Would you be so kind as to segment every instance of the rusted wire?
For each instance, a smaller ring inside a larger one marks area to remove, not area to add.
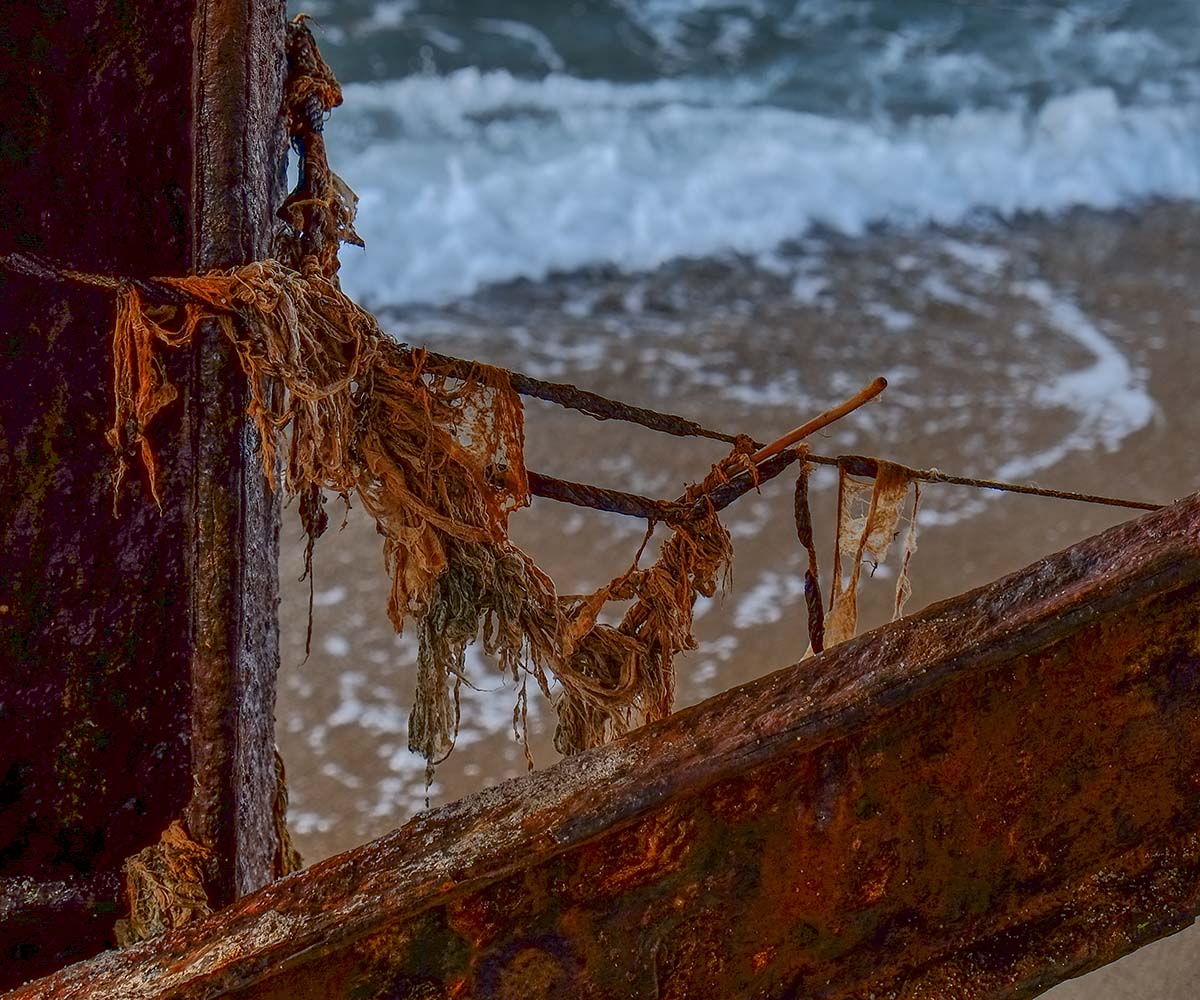
[[[935,468],[911,470],[913,478],[924,482],[939,483],[1027,495],[1148,511],[1161,510],[1165,505],[1142,501],[1040,487],[1032,484],[1017,484],[1008,482],[946,474]],[[842,456],[834,458],[809,454],[808,459],[815,463],[830,466],[842,466],[853,475],[873,479],[877,473],[879,459],[867,456]]]
[[[192,300],[191,296],[154,279],[139,279],[78,270],[44,255],[35,253],[18,251],[5,255],[0,253],[0,266],[15,273],[39,280],[79,284],[104,290],[114,294],[123,286],[133,287],[148,300],[168,305],[181,306]]]
[[[510,388],[526,397],[541,399],[588,415],[598,420],[615,420],[634,423],[652,430],[676,436],[706,438],[730,444],[736,443],[737,436],[714,430],[681,416],[632,405],[565,383],[548,382],[516,371],[428,351],[424,370],[434,374]],[[0,256],[0,265],[16,273],[43,280],[84,284],[116,291],[123,284],[132,284],[147,300],[176,305],[197,300],[185,292],[157,280],[127,279],[115,276],[77,271],[42,254],[18,252]]]
[[[559,479],[530,470],[526,473],[530,493],[539,497],[576,506],[654,521],[667,522],[681,517],[681,511],[669,502],[621,491]]]
[[[680,416],[635,406],[582,389],[570,384],[548,382],[511,370],[472,362],[446,355],[430,352],[427,356],[426,369],[432,372],[466,380],[478,380],[493,384],[499,380],[523,396],[540,399],[581,412],[601,421],[611,419],[634,423],[654,431],[682,437],[702,437],[731,444],[736,443],[737,436],[713,430]]]
[[[800,452],[794,449],[788,449],[771,456],[754,467],[754,474],[744,473],[713,489],[702,500],[689,504],[679,501],[665,501],[598,486],[559,479],[529,470],[527,476],[530,492],[539,497],[582,507],[671,524],[701,516],[709,503],[717,512],[728,506],[744,494],[773,479],[799,458]]]
[[[714,430],[678,415],[630,405],[565,383],[551,383],[519,372],[430,352],[425,370],[451,377],[505,385],[524,396],[545,400],[602,420],[611,419],[634,423],[658,432],[685,437],[700,437],[735,444],[737,436]],[[194,298],[156,279],[130,279],[75,270],[38,253],[18,252],[0,256],[0,266],[35,279],[84,284],[116,291],[123,284],[132,285],[147,299],[177,306]],[[1146,511],[1162,509],[1163,504],[993,480],[954,475],[934,468],[913,470],[914,478],[922,481]],[[576,504],[646,518],[657,501],[590,486],[595,503]],[[875,477],[878,459],[865,456],[832,457],[810,454],[807,460],[820,465],[837,466],[843,458],[851,462],[854,475]],[[560,494],[546,497],[573,503],[587,494],[581,489],[549,487]],[[636,498],[625,503],[619,496]]]

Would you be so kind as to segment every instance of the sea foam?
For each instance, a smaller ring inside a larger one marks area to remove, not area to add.
[[[552,74],[537,81],[468,69],[444,77],[426,76],[348,87],[346,107],[328,128],[336,168],[361,196],[359,228],[369,249],[344,255],[346,289],[371,305],[448,302],[489,284],[608,264],[628,272],[649,269],[674,258],[763,253],[818,226],[854,236],[875,225],[956,224],[976,213],[1058,212],[1078,205],[1109,209],[1156,197],[1200,199],[1200,101],[1121,103],[1110,88],[1088,88],[1049,100],[1037,110],[965,109],[951,115],[865,121],[806,113],[767,104],[767,83],[674,79],[627,85]]]

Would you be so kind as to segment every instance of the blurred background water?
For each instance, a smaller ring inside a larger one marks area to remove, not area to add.
[[[857,236],[875,224],[959,223],[975,214],[1122,206],[1153,196],[1196,197],[1200,192],[1200,6],[1190,0],[1091,0],[996,3],[941,0],[635,0],[480,3],[428,0],[310,4],[321,20],[323,49],[349,90],[333,126],[340,166],[362,198],[363,230],[373,253],[346,262],[347,289],[374,305],[454,299],[490,283],[588,267],[650,268],[677,257],[767,253],[817,227]]]
[[[1194,374],[1200,364],[1200,5],[1193,0],[578,0],[313,0],[304,7],[347,96],[326,127],[333,167],[357,192],[366,251],[344,248],[342,284],[400,339],[562,380],[766,440],[882,373],[892,382],[883,402],[843,422],[816,445],[829,454],[856,450],[956,472],[1167,500],[1194,490]],[[306,602],[296,537],[286,559],[279,739],[289,766],[293,828],[310,862],[399,826],[426,802],[423,762],[405,749],[415,647],[387,625],[382,555],[374,529],[351,511],[347,526],[317,547],[315,651],[302,667]],[[734,590],[698,608],[699,649],[678,659],[680,702],[690,703],[799,659],[804,647],[802,557],[792,535],[789,488],[767,488],[729,512],[737,552]],[[927,491],[912,608],[982,584],[1124,517],[1116,512],[943,489]],[[668,440],[531,404],[526,417],[531,468],[658,496],[673,496],[721,455],[709,443]],[[597,586],[629,564],[642,525],[540,502],[513,517],[513,535],[570,593]],[[459,744],[427,793],[434,805],[524,771],[524,756],[510,729],[515,690],[480,656],[473,658]],[[1094,996],[1185,996],[1197,967],[1172,940],[1062,992],[1090,988]],[[553,763],[551,709],[531,699],[531,743],[539,765]],[[884,621],[893,581],[885,565],[866,586],[867,625]],[[814,512],[832,547],[832,479],[817,475]]]

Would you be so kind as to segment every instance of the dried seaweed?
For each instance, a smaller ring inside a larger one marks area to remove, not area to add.
[[[259,431],[264,471],[272,478],[281,453],[285,490],[302,498],[301,514],[311,538],[324,528],[319,491],[356,495],[383,535],[385,561],[392,580],[387,611],[398,632],[410,616],[420,619],[422,678],[412,740],[429,757],[442,755],[453,726],[445,710],[447,676],[461,674],[462,651],[486,623],[485,643],[509,670],[525,657],[527,641],[552,647],[557,628],[552,586],[507,539],[507,515],[529,502],[523,459],[523,416],[519,397],[511,390],[424,373],[423,352],[403,349],[385,337],[375,320],[320,274],[296,272],[278,261],[264,261],[217,273],[166,280],[192,299],[171,317],[145,309],[136,288],[120,291],[114,337],[117,410],[110,438],[120,455],[139,447],[156,497],[154,457],[145,437],[148,424],[175,394],[155,358],[152,345],[185,346],[202,320],[214,318],[235,348],[250,386],[249,414]],[[535,616],[523,607],[532,580],[542,584]],[[443,678],[432,681],[431,663]]]
[[[171,315],[145,309],[136,288],[120,291],[115,338],[118,407],[110,437],[122,453],[138,445],[153,481],[154,456],[146,442],[146,427],[173,393],[154,357],[153,344],[186,345],[203,319],[214,318],[235,348],[251,388],[249,413],[259,431],[264,468],[270,476],[281,453],[285,490],[302,498],[302,515],[311,534],[324,525],[316,490],[356,495],[378,526],[391,579],[388,613],[398,632],[410,616],[419,622],[417,695],[410,727],[410,745],[432,763],[450,751],[457,726],[455,691],[465,675],[465,649],[478,635],[506,672],[517,678],[523,666],[547,689],[546,667],[561,680],[562,746],[572,750],[592,745],[638,721],[668,714],[673,698],[672,656],[691,645],[692,606],[697,593],[711,594],[729,555],[729,538],[706,495],[749,467],[746,441],[673,507],[689,514],[677,521],[654,566],[629,572],[583,604],[557,601],[553,584],[507,537],[507,516],[528,501],[522,449],[523,413],[516,393],[480,381],[465,382],[424,372],[422,352],[406,350],[388,340],[371,317],[320,275],[297,273],[279,262],[266,261],[207,275],[167,280],[194,300]],[[637,599],[618,628],[595,625],[595,610],[607,600]]]
[[[648,568],[639,570],[637,558],[632,568],[590,596],[575,599],[567,609],[568,635],[556,673],[562,687],[554,702],[560,720],[555,735],[555,747],[565,755],[600,744],[634,726],[668,716],[674,699],[673,657],[682,650],[694,649],[693,613],[696,596],[713,597],[720,583],[729,581],[732,553],[731,540],[708,496],[738,473],[754,470],[748,459],[754,443],[744,440],[700,482],[688,488],[683,499],[686,504],[702,503],[701,515],[672,525],[672,534],[662,544],[657,561]],[[598,623],[595,618],[608,601],[636,599],[617,627]]]
[[[273,482],[279,457],[284,490],[300,497],[300,517],[309,536],[305,570],[311,574],[311,545],[328,523],[321,503],[325,491],[356,497],[378,527],[391,580],[387,613],[399,633],[410,618],[418,623],[417,685],[408,744],[432,766],[452,749],[458,726],[458,692],[466,677],[465,648],[478,638],[514,680],[531,674],[542,691],[550,693],[547,671],[559,681],[557,746],[572,753],[671,712],[674,694],[673,656],[693,646],[693,607],[697,595],[712,596],[730,564],[730,542],[717,508],[758,481],[760,465],[786,465],[805,450],[759,449],[741,437],[728,457],[674,503],[656,506],[673,529],[652,566],[632,569],[589,597],[559,601],[552,583],[508,538],[507,517],[530,501],[523,451],[523,410],[517,392],[480,365],[477,378],[458,379],[426,370],[426,353],[391,342],[374,319],[313,266],[298,271],[279,261],[269,260],[208,274],[159,280],[188,299],[179,307],[148,307],[132,284],[119,290],[114,336],[116,413],[110,437],[120,456],[139,450],[156,496],[154,459],[146,427],[174,395],[154,349],[189,345],[201,321],[214,320],[234,347],[250,387],[248,413],[258,431],[264,471]],[[896,521],[877,514],[858,547],[879,554]],[[598,612],[609,601],[635,601],[618,626],[597,623]]]
[[[285,764],[277,746],[274,751],[276,790],[272,806],[272,816],[276,837],[276,844],[272,868],[274,877],[280,877],[303,869],[303,860],[292,839],[286,822],[289,802]]]
[[[128,283],[118,290],[113,339],[114,371],[113,381],[116,403],[116,416],[106,438],[117,454],[117,464],[114,476],[114,506],[129,465],[128,457],[136,449],[147,472],[149,490],[156,503],[162,508],[157,483],[157,464],[145,430],[158,412],[177,398],[177,391],[167,378],[155,346],[178,347],[189,344],[199,317],[179,331],[170,330],[155,319],[174,314],[168,306],[143,307],[140,290]]]
[[[145,848],[124,862],[124,871],[131,916],[117,921],[114,932],[119,946],[125,947],[204,917],[211,913],[204,884],[213,874],[214,852],[192,840],[180,820],[174,820],[162,834],[159,843]]]
[[[284,110],[304,162],[300,185],[284,205],[280,260],[263,261],[227,271],[164,281],[189,299],[182,308],[150,312],[134,285],[120,290],[115,334],[117,411],[110,439],[121,455],[138,446],[154,488],[154,456],[145,439],[146,426],[174,394],[156,363],[152,345],[185,346],[201,320],[212,316],[235,347],[251,389],[249,412],[259,431],[264,467],[272,476],[276,454],[286,452],[283,487],[301,497],[300,512],[308,538],[305,571],[311,578],[312,543],[326,524],[320,500],[325,490],[356,496],[380,529],[391,585],[388,613],[398,632],[410,617],[418,622],[417,690],[409,728],[409,745],[432,765],[452,749],[457,730],[459,688],[466,678],[465,647],[479,637],[506,673],[520,680],[522,669],[549,695],[548,670],[559,679],[560,745],[570,751],[593,745],[639,721],[668,714],[674,694],[673,655],[695,644],[691,632],[694,596],[715,591],[718,571],[729,564],[729,538],[706,494],[747,468],[752,442],[740,438],[732,455],[664,514],[678,518],[654,565],[625,575],[588,599],[559,601],[552,583],[507,537],[507,516],[530,500],[523,451],[523,410],[510,378],[481,365],[452,376],[427,369],[425,352],[405,349],[387,339],[372,316],[343,295],[335,282],[336,254],[327,251],[352,233],[352,204],[326,162],[315,109],[333,107],[341,98],[302,21],[293,24],[288,53],[294,78]],[[618,628],[596,624],[596,613],[607,600],[636,599]]]
[[[358,197],[329,167],[323,135],[324,116],[344,100],[339,82],[322,57],[304,15],[297,16],[288,26],[286,46],[288,74],[281,114],[299,156],[297,185],[277,212],[286,227],[276,240],[276,255],[298,271],[311,268],[333,281],[339,268],[338,252],[342,243],[364,245],[353,226]]]

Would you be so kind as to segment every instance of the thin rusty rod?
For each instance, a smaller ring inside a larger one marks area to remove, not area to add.
[[[754,473],[744,472],[689,503],[683,497],[672,501],[664,501],[622,491],[559,479],[530,470],[526,471],[530,492],[535,496],[581,507],[666,523],[674,523],[692,518],[703,512],[703,505],[707,500],[718,511],[728,506],[747,492],[774,478],[800,458],[800,451],[786,449],[769,457],[755,468]]]
[[[586,414],[598,420],[614,419],[638,424],[652,430],[677,436],[706,438],[732,444],[737,442],[736,436],[713,430],[681,416],[630,405],[565,383],[553,383],[507,369],[427,351],[425,369],[431,373],[510,388],[518,394],[551,402]],[[0,256],[0,267],[40,280],[79,283],[116,292],[124,284],[133,285],[147,300],[180,306],[192,300],[215,309],[212,304],[159,279],[132,279],[111,275],[79,271],[62,262],[39,253],[15,252]],[[409,346],[396,343],[398,351],[412,350]]]
[[[18,251],[8,254],[0,254],[0,267],[31,278],[62,283],[71,282],[115,293],[124,285],[132,286],[148,300],[178,306],[191,301],[199,301],[185,292],[155,278],[146,279],[123,277],[94,272],[80,271],[40,253]]]
[[[947,474],[935,468],[911,470],[913,478],[926,482],[966,486],[975,488],[1096,504],[1131,509],[1150,511],[1163,509],[1166,505],[1101,495],[1081,493],[987,479],[973,478]],[[850,456],[830,457],[810,454],[807,459],[816,464],[831,466],[843,465],[853,474],[874,479],[878,468],[878,459],[866,456]]]
[[[616,490],[559,479],[529,470],[528,477],[530,492],[540,497],[577,506],[651,520],[669,521],[680,517],[680,501],[665,501]],[[1159,510],[1165,505],[995,481],[947,475],[936,469],[912,470],[914,478],[926,482],[943,483],[1141,510]],[[810,453],[805,459],[815,464],[837,466],[843,463],[851,474],[871,478],[876,475],[878,459],[865,456],[843,456],[839,459]],[[717,491],[710,495],[719,510],[753,486],[748,475],[736,477],[728,486],[736,492],[731,499],[716,503]],[[758,468],[761,481],[768,481],[783,468],[767,473],[768,463]],[[789,455],[788,464],[795,460],[795,452],[784,452]]]
[[[530,493],[538,497],[581,507],[629,516],[651,521],[667,521],[680,514],[678,508],[672,503],[618,490],[560,479],[528,469],[526,475]]]
[[[812,434],[847,415],[878,396],[887,386],[887,380],[881,375],[844,402],[822,413],[773,442],[761,448],[750,457],[755,464],[776,453],[801,441]]]
[[[801,455],[800,451],[792,448],[804,438],[849,414],[879,395],[887,386],[886,378],[878,377],[857,393],[773,442],[760,448],[749,457],[752,467],[693,500],[688,516],[695,516],[701,513],[706,502],[719,511],[743,494],[776,476]],[[685,494],[669,506],[678,509],[689,503]],[[625,499],[632,499],[632,495],[624,494]],[[581,484],[569,484],[577,487]]]
[[[430,353],[431,369],[455,377],[478,377],[494,373],[505,376],[512,389],[522,395],[550,401],[600,419],[615,419],[637,423],[650,429],[679,436],[695,436],[734,444],[738,438],[676,415],[625,404],[567,384],[546,382],[514,371]],[[113,291],[128,282],[150,300],[175,305],[198,300],[185,291],[155,279],[132,279],[75,270],[40,253],[15,252],[0,256],[0,267],[40,280],[71,281]],[[913,471],[914,477],[923,481],[1147,511],[1163,509],[1162,504],[1039,487],[1031,485],[953,475],[933,468]],[[820,428],[804,425],[756,453],[756,462],[771,449],[787,446]],[[860,456],[849,456],[860,463],[858,475],[873,477],[876,459]],[[811,454],[806,457],[815,464],[837,466],[839,458]],[[823,414],[810,424],[827,416]]]
[[[655,431],[683,437],[703,437],[734,445],[737,436],[713,430],[681,416],[636,406],[612,399],[567,383],[548,382],[503,367],[487,365],[429,351],[426,357],[426,371],[470,381],[481,381],[489,384],[506,383],[506,387],[526,397],[536,398],[584,413],[598,420],[612,419],[635,423]]]
[[[536,397],[588,413],[599,419],[625,420],[678,436],[697,436],[734,444],[737,436],[715,431],[682,417],[648,409],[628,406],[567,384],[549,383],[507,369],[493,368],[509,376],[513,390],[523,395]],[[1032,485],[953,475],[933,469],[913,470],[914,477],[923,481],[1147,511],[1162,509],[1163,504],[1040,487]],[[865,398],[846,401],[769,445],[751,440],[760,449],[753,457],[756,461],[813,433],[878,395],[886,385],[886,380],[880,377],[859,393]],[[873,477],[876,459],[852,455],[861,465],[856,474]],[[441,362],[452,362],[457,372],[468,374],[472,363],[440,355],[429,355]],[[840,458],[810,454],[807,459],[816,464],[837,466]],[[581,405],[565,400],[568,393],[576,394],[587,403]],[[862,471],[868,466],[873,471]]]
[[[771,480],[800,458],[802,454],[801,450],[785,448],[756,464],[752,475],[748,472],[742,473],[725,483],[719,485],[706,494],[697,498],[692,509],[697,515],[701,510],[701,506],[707,499],[717,511],[726,507],[751,489],[756,489],[762,484]]]

